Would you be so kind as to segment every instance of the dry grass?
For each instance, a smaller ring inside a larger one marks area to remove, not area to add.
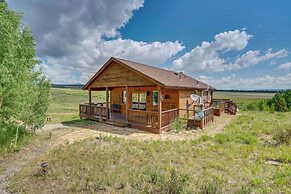
[[[290,113],[275,114],[255,112],[246,112],[235,121],[226,127],[224,133],[212,137],[204,135],[197,140],[179,141],[139,141],[108,137],[78,142],[68,146],[63,146],[42,156],[28,165],[14,177],[11,186],[14,192],[33,193],[53,192],[58,193],[178,193],[190,193],[194,192],[201,193],[290,193],[291,189],[291,147],[285,144],[280,145],[272,142],[272,138],[265,138],[273,135],[281,125],[290,124],[288,119],[291,115]],[[40,175],[39,170],[39,164],[45,161],[49,164],[47,175]],[[276,161],[280,165],[271,165],[266,161]]]

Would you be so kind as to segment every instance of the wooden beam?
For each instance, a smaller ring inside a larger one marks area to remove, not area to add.
[[[158,94],[158,123],[159,131],[162,127],[162,114],[161,116],[162,108],[162,100],[161,87],[159,86],[157,86]]]
[[[109,103],[108,98],[109,100],[109,91],[107,86],[106,88],[106,119],[109,119]]]
[[[128,113],[129,103],[128,105],[129,101],[129,98],[128,87],[126,84],[126,125],[128,125]]]
[[[91,93],[91,89],[89,89],[89,116],[91,116],[91,100],[92,102]]]

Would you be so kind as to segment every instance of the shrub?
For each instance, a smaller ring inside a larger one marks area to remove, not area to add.
[[[174,131],[172,132],[180,132],[186,129],[187,125],[187,119],[184,117],[177,117],[171,124],[170,128]]]
[[[273,136],[273,139],[277,141],[280,144],[286,144],[290,145],[291,141],[291,127],[289,124],[288,126],[284,126],[279,128],[280,129],[277,129]]]
[[[257,103],[253,102],[255,103],[250,103],[246,106],[246,110],[254,111],[259,109],[258,108]]]
[[[218,143],[223,144],[230,141],[229,136],[228,136],[225,134],[217,134],[216,136],[215,134],[214,140]]]
[[[19,149],[19,148],[25,141],[29,139],[30,135],[30,133],[26,131],[24,127],[20,126],[16,126],[16,125],[8,123],[0,122],[0,155],[5,154],[3,153],[14,151]]]

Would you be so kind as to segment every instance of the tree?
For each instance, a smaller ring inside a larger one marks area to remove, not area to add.
[[[21,123],[34,129],[41,127],[44,123],[49,101],[49,92],[50,84],[38,67],[39,61],[36,60],[35,53],[35,44],[31,32],[28,27],[23,26],[21,23],[21,15],[18,13],[8,9],[7,3],[3,0],[0,0],[0,122],[4,122]]]
[[[284,112],[288,111],[287,103],[286,102],[284,98],[284,95],[282,93],[279,93],[275,94],[275,95],[272,100],[274,104],[275,110],[279,112]]]

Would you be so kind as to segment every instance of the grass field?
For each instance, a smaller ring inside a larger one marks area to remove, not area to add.
[[[79,104],[81,103],[88,102],[88,91],[84,91],[79,89],[60,89],[52,88],[51,91],[51,101],[48,112],[48,118],[52,119],[47,123],[57,123],[70,121],[79,119]],[[92,101],[99,102],[104,102],[105,97],[105,93],[103,92],[92,92]]]
[[[199,139],[187,141],[139,141],[108,137],[84,141],[61,147],[42,156],[28,165],[14,176],[11,186],[14,192],[27,193],[146,193],[291,193],[291,148],[287,141],[281,142],[275,138],[283,131],[291,128],[290,113],[284,113],[250,112],[242,111],[238,119],[234,121],[225,128],[224,132],[213,137],[203,136]],[[50,108],[50,114],[55,118],[53,122],[78,119],[78,103],[87,100],[86,92],[78,90],[70,90],[52,89],[53,102]],[[242,105],[265,98],[270,98],[272,94],[249,94],[217,93],[215,97],[220,98],[231,98]],[[49,163],[48,174],[40,175],[38,164],[44,161]],[[64,112],[66,116],[59,118]]]
[[[239,107],[239,109],[245,110],[248,104],[252,103],[257,102],[264,99],[268,99],[272,98],[275,94],[276,93],[264,93],[246,92],[223,92],[217,91],[219,92],[214,92],[214,98],[228,98],[233,99],[233,100]]]

